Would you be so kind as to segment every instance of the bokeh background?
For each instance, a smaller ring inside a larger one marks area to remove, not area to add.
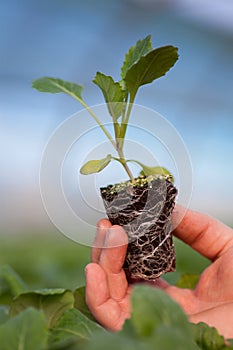
[[[233,150],[233,5],[232,0],[191,0],[84,0],[9,0],[0,4],[0,136],[1,158],[0,189],[0,264],[9,263],[21,273],[32,284],[50,286],[65,285],[72,286],[85,282],[82,271],[89,258],[89,248],[80,246],[61,235],[50,221],[42,204],[39,188],[39,172],[41,156],[46,143],[53,130],[63,121],[81,108],[67,96],[40,94],[31,88],[31,80],[47,75],[77,82],[85,86],[84,95],[90,106],[104,101],[96,87],[91,81],[98,70],[119,79],[119,70],[126,51],[139,39],[151,33],[154,46],[171,44],[179,48],[180,58],[175,68],[164,78],[152,85],[141,90],[136,102],[156,110],[168,119],[180,133],[189,151],[193,169],[193,189],[190,207],[207,213],[232,226],[233,188],[232,184],[233,168],[232,154]],[[178,271],[199,272],[207,262],[194,255],[190,254],[177,242],[178,258]]]

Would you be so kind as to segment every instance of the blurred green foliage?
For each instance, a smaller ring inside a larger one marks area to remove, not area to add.
[[[4,234],[0,235],[0,265],[8,264],[21,276],[28,286],[32,288],[67,288],[72,289],[85,284],[84,269],[85,265],[90,261],[90,247],[86,247],[78,244],[61,235],[57,232],[43,233],[32,233],[4,236]]]
[[[91,248],[81,245],[70,240],[56,231],[47,233],[43,232],[39,233],[16,234],[12,234],[7,236],[3,234],[0,235],[0,266],[8,264],[21,276],[28,286],[32,288],[68,288],[73,290],[77,287],[85,284],[84,267],[90,260],[90,256]],[[208,265],[208,261],[179,240],[175,239],[175,247],[177,259],[177,267],[175,272],[166,274],[164,278],[171,283],[174,284],[178,281],[181,275],[185,273],[198,274]]]

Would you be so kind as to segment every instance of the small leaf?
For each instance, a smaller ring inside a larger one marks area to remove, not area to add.
[[[73,293],[71,291],[62,289],[44,289],[46,290],[34,291],[20,294],[13,302],[11,306],[10,312],[10,316],[14,316],[16,315],[25,309],[29,307],[33,307],[39,310],[43,311],[48,321],[48,328],[52,327],[54,324],[61,316],[65,311],[73,307],[74,301]]]
[[[176,284],[177,287],[182,288],[186,288],[193,289],[195,288],[200,276],[197,274],[183,274],[180,278]]]
[[[120,117],[124,108],[124,101],[125,93],[118,82],[114,82],[113,78],[111,76],[107,76],[102,73],[98,72],[97,72],[95,77],[93,81],[102,91],[103,94],[110,114],[114,120],[115,120]]]
[[[144,164],[139,161],[131,159],[132,160],[127,160],[127,162],[133,162],[138,164],[142,168],[142,172],[141,170],[140,175],[144,176],[157,175],[170,175],[174,181],[172,174],[164,167],[157,166],[151,167],[148,166]]]
[[[225,341],[223,336],[219,335],[218,331],[213,327],[211,327],[206,324],[202,322],[197,324],[192,324],[192,329],[196,342],[201,349],[208,350],[218,350],[225,349]]]
[[[86,163],[81,167],[80,172],[81,174],[86,175],[95,173],[99,172],[105,168],[110,162],[112,158],[110,154],[108,154],[105,158],[97,160],[93,160],[89,161]]]
[[[145,56],[143,56],[128,70],[124,79],[128,90],[134,97],[137,91],[140,86],[153,82],[156,79],[166,74],[173,65],[174,65],[178,58],[177,48],[172,46],[165,46],[153,50],[148,52]]]
[[[151,50],[152,50],[152,46],[151,35],[148,35],[147,37],[142,40],[138,40],[135,46],[130,47],[130,48],[126,54],[125,57],[123,65],[121,69],[121,73],[122,79],[124,79],[126,75],[126,74],[131,66],[137,62],[140,58]]]
[[[65,312],[63,316],[59,319],[51,331],[51,342],[54,344],[68,340],[73,338],[77,338],[74,340],[83,339],[87,340],[96,332],[104,332],[106,335],[106,331],[97,323],[92,321],[83,315],[78,309],[72,309]]]
[[[84,315],[90,319],[90,320],[95,321],[95,319],[91,312],[90,311],[86,303],[85,296],[86,292],[85,291],[85,286],[77,288],[74,292],[74,299],[75,299],[74,303],[74,307],[84,314]]]
[[[36,89],[41,92],[56,93],[65,93],[79,100],[83,100],[81,95],[83,88],[82,86],[75,83],[69,82],[61,79],[49,77],[43,77],[32,82],[32,87]]]
[[[171,174],[166,168],[158,166],[153,167],[149,167],[145,165],[141,164],[143,165],[141,165],[143,170],[142,170],[140,174],[145,176],[154,175],[171,175]]]
[[[5,323],[0,326],[0,346],[2,350],[11,350],[15,349],[26,350],[43,350],[46,348],[47,340],[47,336],[46,321],[45,317],[43,313],[31,308],[29,308],[15,317],[9,320]]]

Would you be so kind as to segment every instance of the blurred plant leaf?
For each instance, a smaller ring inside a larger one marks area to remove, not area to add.
[[[8,265],[5,265],[0,268],[0,295],[4,293],[7,293],[14,297],[23,292],[27,290],[27,286],[26,285],[19,275]]]
[[[75,98],[75,99],[82,100],[82,96],[81,96],[83,88],[82,86],[75,83],[69,82],[61,79],[49,77],[43,77],[32,82],[32,87],[41,92],[56,93],[65,93]]]
[[[65,311],[72,308],[74,303],[74,299],[73,294],[70,290],[60,289],[45,289],[41,290],[23,293],[16,297],[13,302],[10,309],[10,317],[14,316],[21,312],[25,309],[29,307],[33,307],[44,312],[45,315],[48,322],[48,327],[51,328],[62,315]]]
[[[112,157],[109,153],[105,158],[97,160],[93,160],[89,161],[82,166],[80,170],[80,173],[84,175],[92,174],[95,173],[99,172],[105,168],[110,162],[112,158]]]
[[[178,58],[177,48],[170,45],[168,46],[161,47],[148,52],[147,54],[143,56],[134,64],[130,67],[125,76],[124,80],[126,84],[127,89],[133,97],[135,96],[139,87],[152,82],[156,79],[166,74],[170,69],[174,65]]]
[[[152,44],[151,35],[149,35],[142,40],[138,40],[136,44],[129,49],[125,56],[125,58],[123,64],[121,68],[121,75],[122,79],[124,79],[126,75],[126,74],[133,64],[135,64],[140,58],[151,50],[152,50]]]
[[[217,350],[226,349],[226,345],[224,337],[220,335],[216,329],[216,328],[208,326],[208,325],[202,322],[200,323],[191,325],[194,337],[199,347],[204,350]]]
[[[140,337],[149,337],[153,335],[157,327],[162,326],[169,326],[180,329],[184,333],[188,336],[192,335],[191,334],[191,330],[186,316],[181,309],[178,304],[174,302],[171,298],[162,291],[158,289],[154,289],[148,286],[136,286],[133,293],[132,298],[132,312],[131,319],[125,322],[130,323],[134,330],[136,334]]]
[[[199,274],[183,274],[179,279],[176,284],[177,287],[182,288],[186,288],[193,289],[195,288],[200,276]]]
[[[70,341],[87,340],[96,332],[102,332],[106,335],[107,332],[99,325],[95,322],[92,321],[84,315],[77,309],[71,309],[66,311],[63,315],[56,323],[51,331],[50,343],[55,344],[70,340]]]
[[[84,286],[77,288],[74,292],[74,307],[84,314],[86,317],[93,321],[95,321],[95,319],[91,312],[90,311],[86,303],[85,294],[86,294],[86,290],[85,286]]]
[[[47,322],[43,313],[31,308],[29,308],[0,326],[0,346],[2,350],[14,350],[18,349],[23,350],[44,350],[46,346],[47,340],[47,331],[46,326]]]
[[[154,349],[165,350],[163,349],[155,348],[156,343],[155,345],[154,343],[153,348],[149,343],[144,340],[143,340],[129,336],[120,332],[121,333],[116,333],[96,334],[80,349],[85,350],[102,350],[106,349],[117,350],[121,349],[126,350],[156,350]]]
[[[9,308],[5,306],[0,306],[0,325],[6,322],[9,318]]]
[[[182,329],[175,328],[174,326],[166,326],[162,325],[164,326],[160,326],[156,329],[155,333],[151,342],[152,346],[155,344],[157,349],[168,350],[178,349],[181,350],[200,350],[200,349],[193,339],[182,331]]]
[[[120,117],[125,107],[124,101],[125,93],[118,82],[114,82],[113,78],[111,76],[107,76],[100,72],[97,72],[93,82],[101,89],[107,105],[109,112],[115,122],[119,117]]]

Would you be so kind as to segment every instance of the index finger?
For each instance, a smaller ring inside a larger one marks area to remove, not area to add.
[[[187,210],[182,220],[178,225],[173,232],[174,235],[189,245],[194,249],[207,258],[211,260],[215,260],[219,257],[228,249],[233,246],[233,230],[219,221],[208,216],[192,210]],[[173,220],[176,221],[180,216],[184,209],[178,206],[173,210]]]

